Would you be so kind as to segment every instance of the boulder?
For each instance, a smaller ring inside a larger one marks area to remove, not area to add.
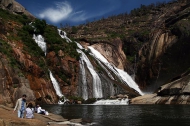
[[[1,0],[0,2],[4,7],[9,8],[13,5],[14,0]]]
[[[129,102],[132,104],[190,104],[190,74],[188,74],[188,75],[181,78],[170,83],[164,85],[160,87],[160,89],[157,93],[151,94],[149,94],[141,96],[134,98]]]

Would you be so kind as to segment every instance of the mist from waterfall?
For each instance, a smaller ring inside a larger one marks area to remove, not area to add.
[[[100,100],[96,101],[93,105],[128,105],[129,103],[129,99],[125,98],[126,99],[121,99],[107,100]]]
[[[103,96],[102,90],[102,86],[101,81],[98,75],[94,69],[92,64],[91,63],[88,58],[81,50],[77,49],[77,52],[80,53],[81,53],[81,62],[83,62],[83,64],[80,65],[84,65],[84,62],[85,62],[88,69],[92,76],[93,80],[93,97],[96,98],[102,98]],[[86,93],[87,87],[87,86],[84,87],[86,88],[82,89],[85,90]],[[85,71],[84,66],[80,68],[83,68],[82,71]],[[84,84],[87,82],[83,83]],[[84,76],[86,76],[85,74]]]
[[[121,80],[130,87],[137,91],[138,93],[139,91],[139,94],[143,95],[142,91],[140,90],[138,86],[133,80],[128,73],[123,70],[119,69],[112,64],[110,64],[104,56],[103,56],[96,50],[92,47],[90,46],[87,47],[91,50],[92,54],[90,55],[92,55],[97,59],[101,61],[103,63],[116,75],[121,79],[119,80]]]
[[[33,38],[35,41],[45,54],[46,56],[46,49],[47,51],[46,42],[44,42],[44,39],[42,35],[37,35],[33,34]]]

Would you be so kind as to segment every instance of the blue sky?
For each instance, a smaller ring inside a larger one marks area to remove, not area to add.
[[[15,0],[18,2],[23,5],[26,9],[36,17],[41,19],[45,19],[46,20],[48,24],[52,24],[58,26],[68,24],[72,26],[86,23],[88,21],[92,21],[100,19],[104,17],[105,18],[109,16],[116,15],[122,13],[128,12],[129,14],[130,10],[131,10],[135,8],[140,7],[141,4],[146,5],[148,5],[152,3],[163,2],[167,2],[172,0]]]

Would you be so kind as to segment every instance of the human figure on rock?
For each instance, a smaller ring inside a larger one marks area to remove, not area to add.
[[[32,103],[30,103],[27,105],[26,112],[26,118],[30,119],[34,118],[34,114],[32,113],[34,113],[34,109]]]
[[[36,110],[38,114],[48,115],[48,113],[49,112],[45,111],[45,109],[42,109],[39,104],[38,106],[37,104]]]
[[[16,103],[15,107],[13,111],[13,114],[17,109],[18,111],[18,117],[20,118],[24,118],[24,114],[26,107],[26,97],[27,97],[24,93],[22,97],[23,98],[19,98]]]

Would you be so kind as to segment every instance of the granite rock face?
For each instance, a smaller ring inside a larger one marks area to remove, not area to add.
[[[137,97],[131,100],[131,104],[190,104],[190,74],[187,75],[182,77],[169,83],[162,86],[159,89],[156,93],[152,94],[148,94],[143,96]]]
[[[32,18],[34,18],[34,16],[29,12],[20,4],[14,0],[1,0],[0,2],[0,6],[1,8],[9,11],[16,14],[24,14]]]

